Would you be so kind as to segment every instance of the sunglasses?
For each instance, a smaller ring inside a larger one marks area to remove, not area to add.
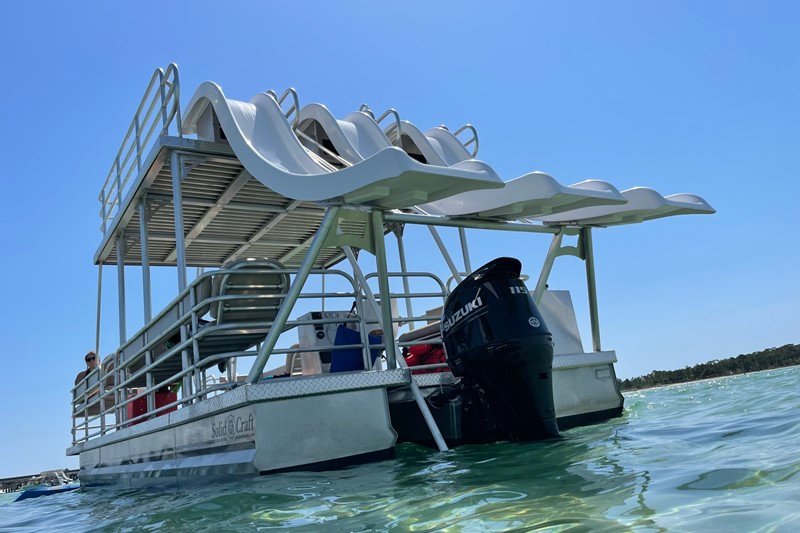
[[[92,357],[87,358],[86,357],[85,362],[89,363],[87,362],[95,361],[96,359],[96,357],[92,356]]]

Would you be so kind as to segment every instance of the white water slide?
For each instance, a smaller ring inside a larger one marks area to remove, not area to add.
[[[337,120],[324,105],[313,103],[301,108],[295,98],[293,109],[285,113],[274,93],[262,93],[247,102],[228,99],[218,85],[208,81],[200,85],[187,106],[184,133],[207,137],[216,120],[235,153],[248,171],[266,186],[288,198],[310,201],[330,200],[392,208],[416,207],[432,215],[513,220],[530,219],[552,224],[619,225],[683,214],[708,214],[716,212],[701,197],[690,194],[663,196],[652,189],[638,187],[620,192],[610,183],[599,180],[588,180],[566,187],[546,173],[534,171],[504,183],[488,164],[474,158],[476,150],[471,153],[459,138],[442,125],[423,132],[390,109],[377,120],[367,107]],[[390,116],[395,120],[384,130],[379,122]],[[296,112],[295,120],[291,123],[286,118]],[[477,132],[473,130],[476,149]]]
[[[309,104],[301,109],[298,119],[301,138],[314,142],[305,144],[311,150],[317,149],[321,157],[328,155],[344,164],[355,164],[388,147],[399,145],[412,157],[423,163],[438,167],[457,168],[463,164],[475,169],[491,169],[486,163],[476,160],[456,136],[444,127],[433,128],[424,133],[411,123],[400,119],[396,112],[392,112],[396,120],[384,132],[368,110],[349,114],[343,119],[336,119],[326,107],[320,104]],[[533,172],[507,182],[503,188],[494,190],[469,191],[433,202],[421,203],[420,210],[436,215],[500,218],[512,220],[532,216],[543,215],[592,206],[625,204],[625,200],[613,185],[597,180],[588,180],[572,186],[563,186],[550,176],[541,172]]]
[[[267,93],[258,94],[248,103],[226,98],[221,88],[212,82],[205,82],[199,86],[188,105],[183,129],[185,134],[192,134],[212,128],[215,115],[226,138],[238,158],[251,175],[276,192],[288,198],[310,201],[341,200],[348,203],[380,206],[387,208],[401,208],[447,197],[467,191],[503,187],[502,180],[486,165],[476,165],[469,161],[449,167],[443,167],[423,164],[415,160],[398,147],[387,146],[348,168],[337,169],[304,148],[293,131],[276,99]]]
[[[650,188],[642,187],[635,187],[621,192],[622,196],[627,200],[626,204],[619,206],[603,206],[580,209],[555,215],[534,217],[538,220],[553,224],[565,224],[609,226],[638,223],[650,220],[672,216],[690,214],[712,214],[716,212],[702,197],[692,194],[677,194],[665,196]]]

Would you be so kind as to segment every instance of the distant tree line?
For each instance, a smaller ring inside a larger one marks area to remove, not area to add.
[[[720,360],[715,360],[685,368],[671,371],[656,370],[646,375],[630,379],[618,380],[621,390],[633,390],[671,384],[725,376],[796,365],[800,365],[800,345],[788,344],[783,346]]]

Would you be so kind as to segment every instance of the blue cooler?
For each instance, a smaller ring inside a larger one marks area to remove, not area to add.
[[[337,349],[332,351],[332,359],[330,369],[330,373],[355,371],[364,370],[362,349],[358,348],[352,348],[348,349]],[[343,324],[338,326],[334,342],[334,346],[340,346],[357,344],[361,344],[361,337],[358,331],[348,328]],[[370,345],[382,343],[382,336],[368,335],[368,341]],[[374,365],[375,361],[382,351],[381,349],[372,349],[370,352],[372,365]]]

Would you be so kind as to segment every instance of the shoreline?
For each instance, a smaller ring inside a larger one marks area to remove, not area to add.
[[[771,371],[800,366],[800,364],[795,364],[793,365],[789,365],[757,370],[743,372],[698,379],[677,382],[661,384],[638,388],[630,388],[626,389],[620,388],[620,393],[636,392],[679,385],[698,383],[733,377],[750,374],[754,374]]]

